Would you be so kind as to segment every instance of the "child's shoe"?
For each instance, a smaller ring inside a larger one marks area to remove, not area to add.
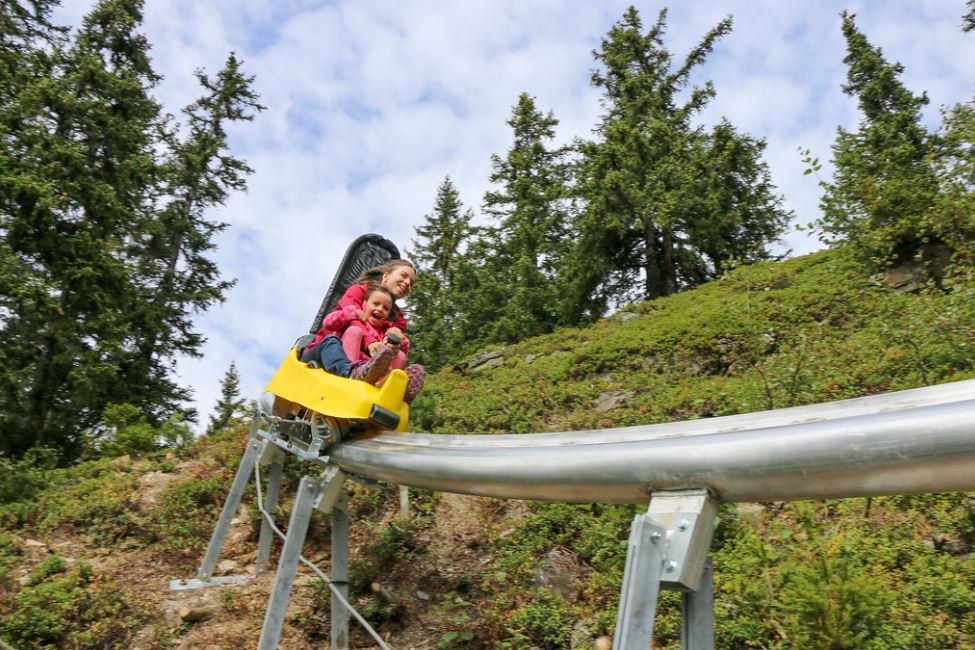
[[[419,364],[412,364],[404,369],[408,377],[408,382],[404,396],[404,402],[411,403],[421,389],[424,383],[425,373],[425,367]]]
[[[388,373],[391,364],[396,355],[394,351],[386,347],[382,347],[372,358],[352,369],[349,378],[354,379],[361,380],[374,385],[374,384]]]

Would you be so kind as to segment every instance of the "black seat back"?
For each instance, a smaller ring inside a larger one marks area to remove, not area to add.
[[[318,331],[325,316],[332,311],[347,288],[352,285],[363,271],[381,265],[391,259],[400,258],[400,252],[393,242],[377,234],[367,234],[358,238],[350,245],[322,302],[309,331],[313,334]]]

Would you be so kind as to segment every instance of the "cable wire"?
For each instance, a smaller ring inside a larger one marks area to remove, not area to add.
[[[321,578],[340,602],[364,628],[380,646],[382,650],[391,650],[378,634],[356,610],[341,593],[339,588],[335,586],[327,575],[316,565],[308,560],[303,555],[299,557],[300,562],[309,568]],[[260,474],[260,461],[254,464],[257,503],[258,509],[275,534],[283,541],[286,536],[276,525],[271,514],[264,510]]]

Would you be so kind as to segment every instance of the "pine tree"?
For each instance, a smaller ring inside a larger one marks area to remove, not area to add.
[[[108,403],[130,403],[160,425],[186,394],[171,378],[173,355],[198,351],[200,336],[192,332],[188,310],[203,309],[221,296],[227,285],[204,257],[217,227],[204,221],[201,211],[222,199],[227,189],[240,189],[246,168],[226,154],[220,125],[237,118],[233,108],[254,103],[234,60],[193,111],[209,126],[197,128],[191,121],[186,138],[179,141],[151,92],[158,82],[148,56],[149,45],[140,33],[142,3],[137,0],[103,0],[87,15],[73,39],[62,39],[58,30],[35,19],[19,40],[3,38],[3,69],[18,71],[0,106],[0,341],[0,452],[17,456],[34,446],[55,446],[64,461],[80,454],[84,431],[95,429]]]
[[[205,255],[214,248],[213,239],[227,224],[206,219],[206,211],[216,205],[222,205],[231,192],[246,188],[245,176],[252,171],[245,163],[227,153],[226,125],[232,121],[252,121],[253,111],[263,110],[251,88],[253,78],[242,74],[239,62],[232,53],[224,67],[213,80],[202,72],[196,74],[205,95],[182,111],[187,119],[187,135],[181,141],[174,132],[167,133],[169,152],[160,169],[163,194],[142,225],[143,236],[134,251],[138,260],[138,311],[132,315],[135,322],[133,352],[123,365],[123,375],[130,384],[143,388],[141,395],[128,398],[160,414],[171,410],[187,395],[170,381],[166,360],[176,354],[198,356],[202,338],[192,327],[192,316],[221,300],[233,282],[222,279],[214,262]]]
[[[505,157],[492,156],[492,172],[490,179],[497,189],[487,192],[483,202],[485,214],[493,219],[495,225],[482,234],[485,253],[479,281],[483,303],[491,305],[490,325],[479,338],[486,342],[512,342],[552,331],[559,320],[561,295],[557,273],[566,254],[568,226],[566,152],[564,148],[549,149],[558,122],[551,113],[544,114],[536,108],[534,98],[523,92],[518,100],[507,123],[513,130],[513,144]]]
[[[731,18],[721,21],[693,48],[679,68],[671,69],[671,55],[661,41],[666,28],[666,10],[661,11],[655,24],[645,33],[637,10],[631,7],[603,40],[600,49],[594,53],[602,68],[593,72],[592,83],[603,90],[604,115],[597,129],[598,141],[581,143],[579,191],[586,204],[578,220],[580,243],[570,267],[573,282],[571,315],[581,319],[598,317],[609,304],[668,295],[716,276],[732,261],[749,261],[768,257],[765,245],[779,235],[790,215],[781,209],[781,200],[773,194],[766,167],[759,158],[765,143],[738,134],[725,122],[709,133],[691,122],[715,94],[711,83],[688,89],[690,73],[704,62],[717,40],[731,31]],[[736,165],[744,165],[749,172],[740,176]]]
[[[215,412],[211,417],[207,429],[207,434],[212,434],[229,427],[244,415],[246,404],[245,400],[240,398],[240,378],[234,362],[232,361],[221,382],[221,396],[215,406]]]
[[[471,222],[473,215],[470,209],[464,210],[457,190],[448,175],[438,187],[433,212],[425,216],[424,224],[416,228],[417,238],[412,240],[409,256],[416,266],[417,280],[409,299],[411,317],[408,334],[411,340],[411,358],[435,370],[448,362],[462,349],[468,336],[465,302],[471,289],[464,281],[471,276],[471,270],[464,256],[465,247],[474,232]]]
[[[89,13],[72,46],[54,50],[11,102],[19,114],[4,136],[3,213],[11,281],[24,283],[2,340],[9,371],[4,373],[3,428],[18,432],[14,452],[39,444],[59,445],[68,457],[78,452],[79,432],[98,420],[117,376],[115,360],[125,345],[126,314],[131,305],[130,268],[125,259],[126,238],[137,229],[139,207],[152,171],[152,135],[160,108],[146,92],[157,82],[146,57],[147,43],[130,31],[140,17],[138,5],[105,2]]]
[[[937,179],[930,157],[933,145],[932,137],[921,124],[921,109],[929,102],[925,94],[916,95],[909,91],[899,79],[904,66],[887,63],[880,48],[873,47],[855,25],[855,15],[843,12],[842,28],[847,44],[847,54],[844,60],[848,67],[847,83],[842,87],[845,93],[856,98],[861,115],[860,127],[852,133],[840,128],[832,148],[835,170],[832,182],[822,184],[825,191],[821,204],[824,216],[818,223],[828,241],[847,241],[858,255],[880,267],[911,259],[937,236],[926,222],[926,215],[934,202],[938,191]]]

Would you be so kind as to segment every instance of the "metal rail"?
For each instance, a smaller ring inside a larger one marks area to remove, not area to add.
[[[752,501],[827,498],[975,490],[975,379],[959,382],[823,404],[699,420],[645,426],[560,433],[483,435],[383,434],[370,439],[344,442],[330,450],[330,461],[350,473],[398,484],[472,495],[571,502],[646,503],[652,491],[708,488],[720,501]]]

